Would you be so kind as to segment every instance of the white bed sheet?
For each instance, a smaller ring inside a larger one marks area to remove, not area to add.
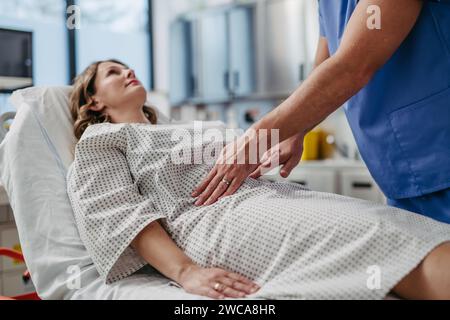
[[[110,285],[105,285],[103,281],[98,275],[97,271],[92,265],[84,270],[83,279],[84,285],[78,290],[72,290],[68,296],[70,299],[81,300],[172,300],[210,300],[207,298],[195,295],[189,294],[177,287],[173,282],[169,281],[164,277],[149,269],[145,272],[139,272],[127,278]]]

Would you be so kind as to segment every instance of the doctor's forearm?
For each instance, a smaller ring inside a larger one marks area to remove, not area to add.
[[[377,70],[384,66],[410,33],[420,15],[424,2],[417,0],[399,0],[395,1],[383,0],[360,0],[348,23],[337,51],[333,56],[320,64],[302,86],[278,108],[253,127],[253,129],[280,129],[280,141],[284,140],[295,134],[303,134],[310,130],[362,89],[370,80]],[[381,17],[382,28],[378,30],[367,29],[367,8],[372,5],[378,5],[383,13]]]
[[[178,247],[159,222],[155,221],[149,225],[136,237],[132,243],[132,247],[152,266],[167,277],[179,283],[182,275],[189,268],[194,265],[194,262]]]
[[[363,69],[355,65],[338,56],[333,56],[322,63],[316,68],[308,79],[284,102],[280,106],[265,117],[252,128],[255,129],[280,129],[280,141],[283,141],[296,134],[305,134],[316,126],[358,92],[368,83],[375,71]]]

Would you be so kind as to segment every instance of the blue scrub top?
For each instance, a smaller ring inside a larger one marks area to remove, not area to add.
[[[346,103],[345,110],[346,114],[363,158],[376,181],[387,197],[393,199],[401,199],[415,197],[450,188],[450,0],[437,1],[426,1],[417,22],[410,34],[390,60],[378,71],[368,85]],[[331,56],[337,51],[346,26],[358,3],[358,0],[319,0],[320,26],[322,36],[326,36]]]

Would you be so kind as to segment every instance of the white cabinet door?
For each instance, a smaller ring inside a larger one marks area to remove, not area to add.
[[[182,20],[178,20],[171,25],[170,34],[170,99],[172,104],[176,104],[181,103],[195,94],[193,83],[195,81],[191,63],[191,56],[192,54],[190,45],[191,39],[191,25],[188,21]]]
[[[290,92],[296,89],[301,82],[305,79],[307,64],[307,53],[305,35],[305,19],[303,19],[305,0],[272,0],[265,3],[264,36],[264,63],[265,71],[264,92],[277,94],[281,93]]]
[[[366,168],[362,166],[348,166],[344,168],[338,165],[310,164],[304,163],[293,170],[288,178],[284,179],[279,176],[279,169],[275,169],[263,178],[272,181],[283,181],[301,184],[309,189],[320,192],[333,193],[355,198],[386,204],[386,199]]]
[[[253,28],[254,24],[254,9],[251,7],[238,7],[230,11],[228,16],[229,34],[230,66],[230,75],[229,82],[230,92],[235,96],[239,96],[251,94],[255,88],[255,66],[254,43],[254,32]]]
[[[197,31],[198,31],[199,56],[196,56],[198,64],[197,66],[200,77],[200,97],[207,100],[221,100],[229,98],[229,78],[227,41],[227,16],[225,12],[220,11],[205,14],[200,17]]]
[[[343,195],[355,198],[376,202],[383,203],[383,195],[375,182],[368,171],[363,170],[359,171],[344,171],[340,173],[341,188],[340,193]]]
[[[294,170],[291,174],[287,179],[287,181],[296,183],[304,185],[307,188],[315,191],[331,193],[336,193],[336,174],[335,170],[319,169],[313,169],[303,168],[299,167],[298,169]]]

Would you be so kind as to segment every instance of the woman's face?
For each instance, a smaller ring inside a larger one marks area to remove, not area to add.
[[[134,71],[120,64],[112,62],[103,62],[98,67],[95,83],[96,92],[94,98],[96,105],[92,107],[93,110],[105,112],[110,115],[117,114],[121,112],[133,112],[137,110],[141,110],[146,100],[146,90],[136,78]]]

